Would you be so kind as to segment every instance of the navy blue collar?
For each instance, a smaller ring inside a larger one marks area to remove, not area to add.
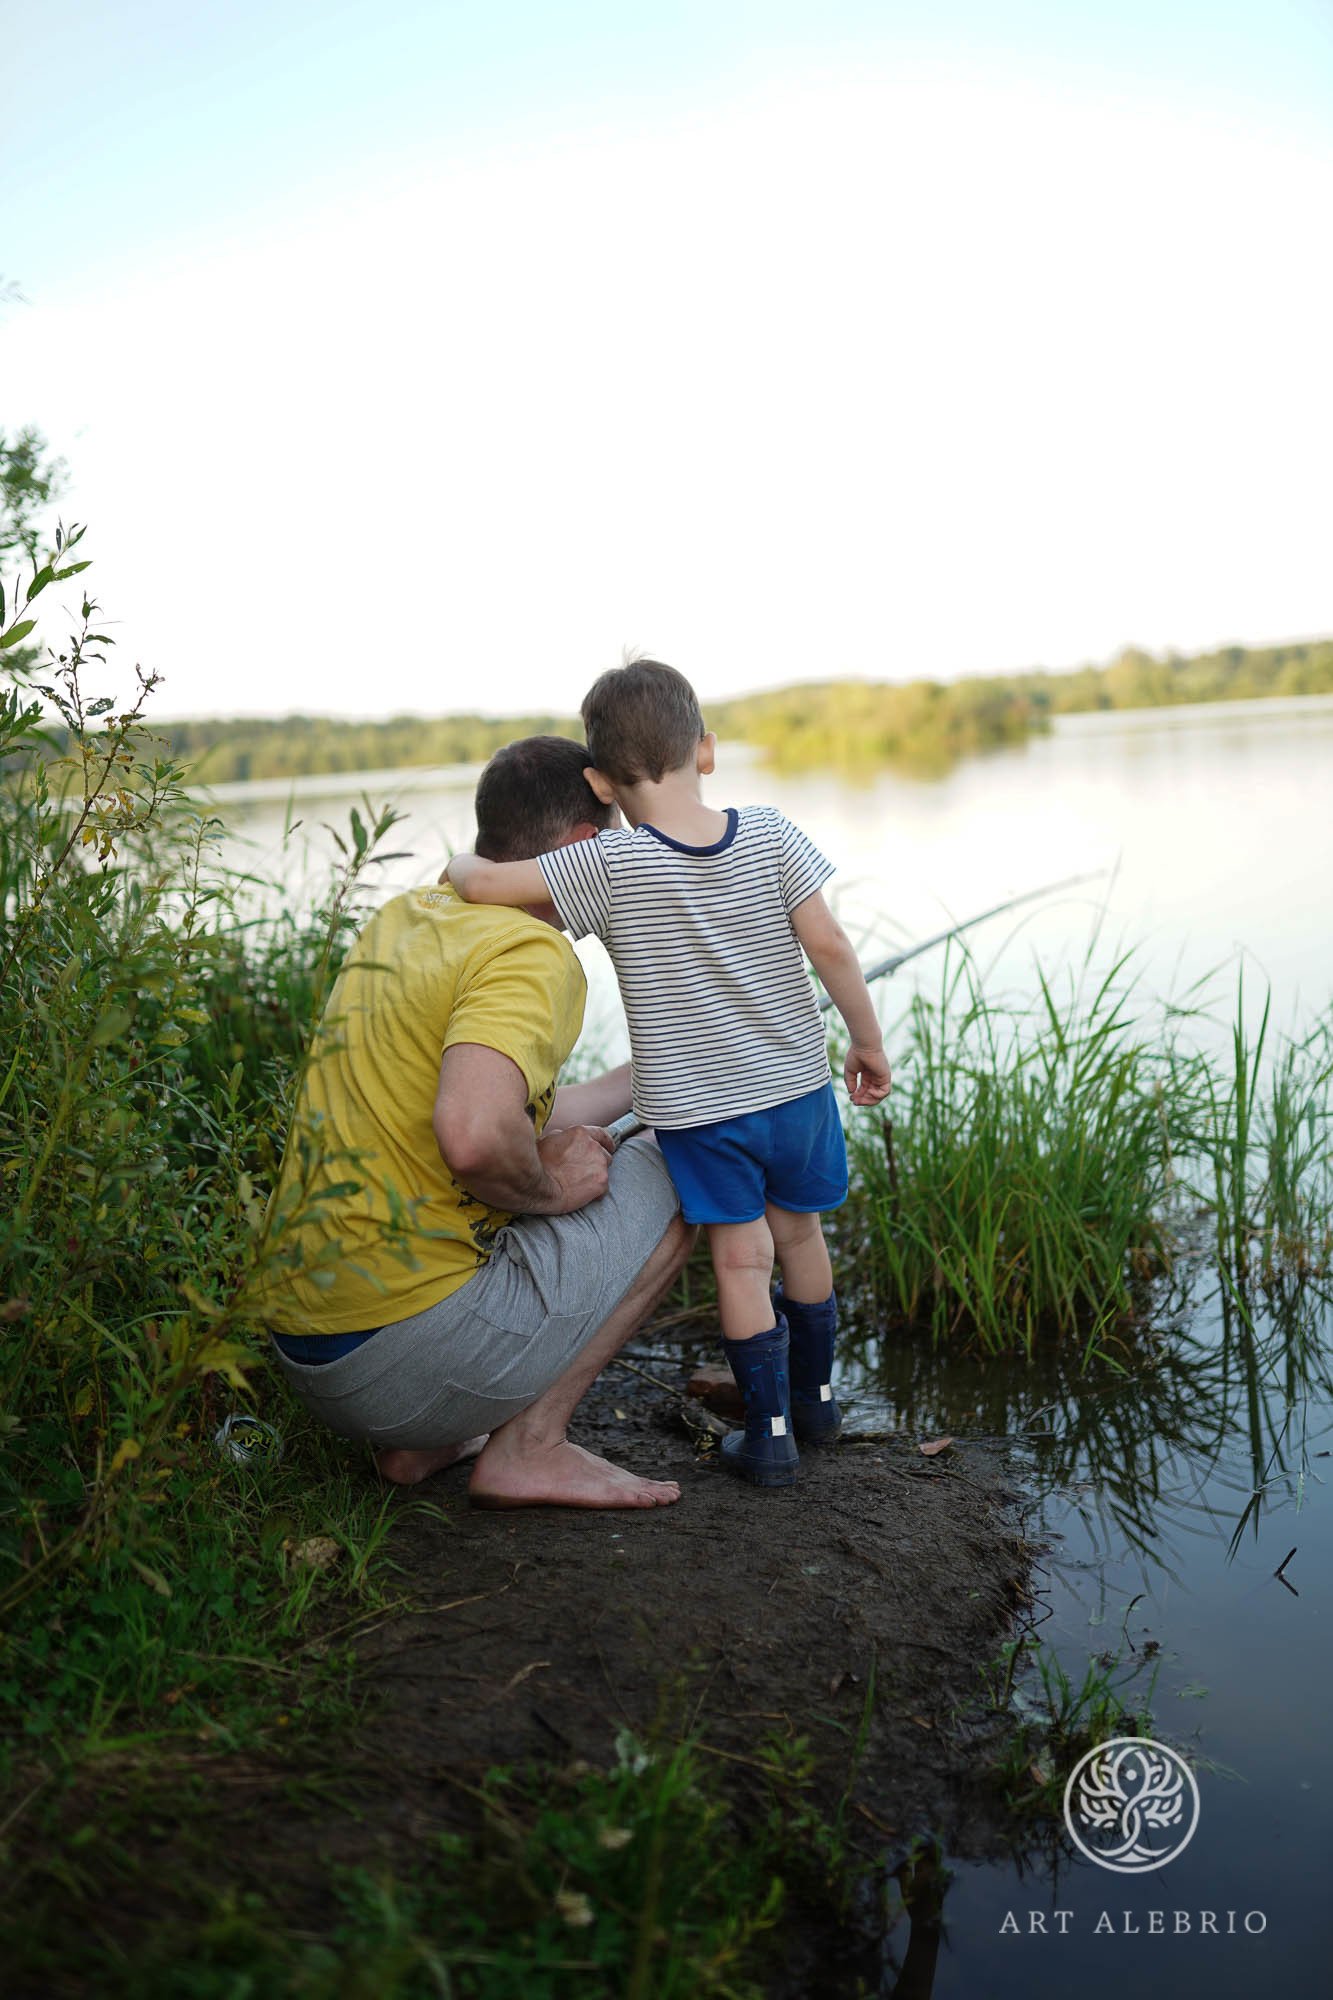
[[[693,846],[679,841],[646,822],[641,822],[637,830],[649,833],[661,843],[680,853],[697,856],[708,856],[724,852],[735,839],[738,823],[738,814],[736,808],[726,808],[727,827],[724,833],[714,844],[703,846]]]

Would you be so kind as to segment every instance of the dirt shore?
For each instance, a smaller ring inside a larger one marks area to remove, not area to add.
[[[888,1841],[938,1833],[956,1853],[983,1852],[998,1831],[979,1784],[979,1740],[987,1733],[979,1667],[996,1656],[1023,1598],[1031,1559],[1002,1453],[967,1443],[924,1458],[916,1440],[899,1438],[804,1452],[797,1486],[761,1493],[736,1480],[679,1422],[672,1399],[612,1368],[581,1407],[571,1435],[637,1471],[679,1480],[683,1500],[650,1514],[488,1513],[467,1508],[462,1467],[435,1482],[447,1519],[406,1522],[395,1547],[407,1581],[430,1610],[379,1629],[360,1649],[375,1700],[364,1738],[373,1753],[414,1772],[413,1808],[429,1810],[431,1767],[470,1777],[524,1758],[608,1761],[617,1730],[648,1734],[669,1706],[676,1724],[731,1758],[751,1756],[763,1737],[808,1737],[828,1798],[843,1794],[874,1668],[873,1708],[852,1797]]]
[[[300,1749],[277,1767],[248,1756],[211,1760],[190,1825],[164,1795],[102,1819],[120,1854],[110,1924],[129,1963],[167,1904],[188,1924],[195,1859],[206,1852],[209,1884],[264,1897],[300,1935],[333,1937],[339,1916],[328,1884],[336,1866],[409,1868],[435,1832],[477,1828],[476,1788],[493,1765],[609,1766],[621,1730],[643,1740],[691,1736],[722,1769],[742,1838],[748,1812],[762,1810],[766,1746],[804,1740],[805,1798],[827,1820],[839,1814],[857,1851],[892,1870],[919,1837],[937,1837],[952,1855],[980,1856],[1003,1845],[1005,1815],[984,1771],[1004,1724],[988,1707],[981,1673],[1013,1628],[1033,1561],[1002,1449],[964,1442],[927,1457],[913,1438],[845,1442],[832,1452],[805,1452],[797,1486],[761,1494],[728,1475],[711,1444],[682,1426],[678,1399],[613,1366],[582,1405],[570,1434],[636,1470],[679,1479],[683,1500],[652,1513],[486,1512],[469,1508],[462,1465],[408,1494],[390,1545],[402,1588],[420,1608],[379,1623],[357,1645],[366,1701],[357,1728],[319,1759]],[[823,1994],[858,1990],[874,1927],[832,1937],[796,1914],[774,1996],[804,1994],[816,1966]],[[647,1365],[663,1380],[684,1383],[687,1367],[660,1354]],[[849,1984],[832,1983],[831,1956],[845,1964]]]

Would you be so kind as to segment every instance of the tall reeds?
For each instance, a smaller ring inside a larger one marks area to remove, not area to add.
[[[352,885],[394,817],[353,815],[342,866],[310,915],[240,929],[211,847],[215,827],[195,811],[179,771],[143,726],[154,678],[139,674],[137,696],[124,708],[85,689],[87,673],[106,664],[96,602],[85,595],[65,647],[16,670],[0,700],[0,1416],[0,1620],[83,1552],[122,1546],[146,1563],[162,1485],[179,1459],[179,1440],[223,1382],[242,1395],[261,1357],[250,1304],[263,1254],[263,1190],[279,1159],[294,1077],[350,928]],[[0,657],[34,630],[43,590],[88,567],[67,561],[77,530],[12,599],[25,613],[0,631]]]
[[[1256,1025],[1250,1022],[1243,962],[1237,976],[1234,1012],[1228,1038],[1228,1061],[1192,1059],[1177,1080],[1186,1110],[1184,1151],[1191,1188],[1212,1218],[1217,1265],[1235,1280],[1312,1275],[1327,1268],[1333,1245],[1333,1015],[1326,1014],[1299,1039],[1273,1037],[1270,994],[1266,991]]]
[[[856,1120],[851,1129],[853,1195],[833,1226],[847,1262],[870,1286],[881,1315],[996,1352],[1028,1351],[1043,1337],[1074,1339],[1090,1350],[1130,1334],[1147,1301],[1146,1281],[1163,1272],[1208,1216],[1218,1263],[1240,1278],[1324,1269],[1330,1255],[1330,1091],[1333,1051],[1327,1023],[1302,1041],[1272,1044],[1267,1006],[1257,1030],[1247,1031],[1243,982],[1239,984],[1229,1066],[1185,1038],[1190,1015],[1143,997],[1127,955],[1094,974],[1091,958],[1059,978],[1035,967],[1036,1001],[1009,1001],[988,995],[970,957],[953,953],[932,992],[917,992],[888,1036],[895,1072],[894,1094],[879,1121]]]

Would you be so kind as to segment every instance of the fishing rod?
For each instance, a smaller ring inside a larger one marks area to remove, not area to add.
[[[879,962],[863,973],[867,984],[890,975],[907,963],[928,951],[957,937],[976,926],[1032,901],[1099,879],[1107,871],[1097,870],[1068,878],[1016,896]],[[647,1128],[632,1110],[605,1127],[614,1147]],[[824,994],[818,1001],[819,1012],[827,1012],[834,1004],[830,995]]]
[[[863,974],[867,984],[897,971],[903,965],[927,951],[960,935],[973,927],[1027,903],[1097,879],[1107,871],[1098,870],[1062,880],[1035,890],[1023,893],[881,961]],[[818,1001],[819,1011],[826,1012],[834,1005],[830,995],[825,994]]]

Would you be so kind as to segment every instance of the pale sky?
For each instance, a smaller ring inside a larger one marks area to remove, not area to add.
[[[999,10],[974,0],[615,6],[280,0],[185,11],[170,0],[77,0],[7,22],[1,271],[24,289],[0,326],[0,424],[38,423],[72,466],[65,516],[88,521],[95,586],[124,656],[164,672],[158,714],[574,709],[589,680],[631,645],[671,660],[709,697],[835,674],[894,679],[1105,660],[1123,643],[1189,648],[1332,632],[1333,6],[1308,0],[1031,0]]]

